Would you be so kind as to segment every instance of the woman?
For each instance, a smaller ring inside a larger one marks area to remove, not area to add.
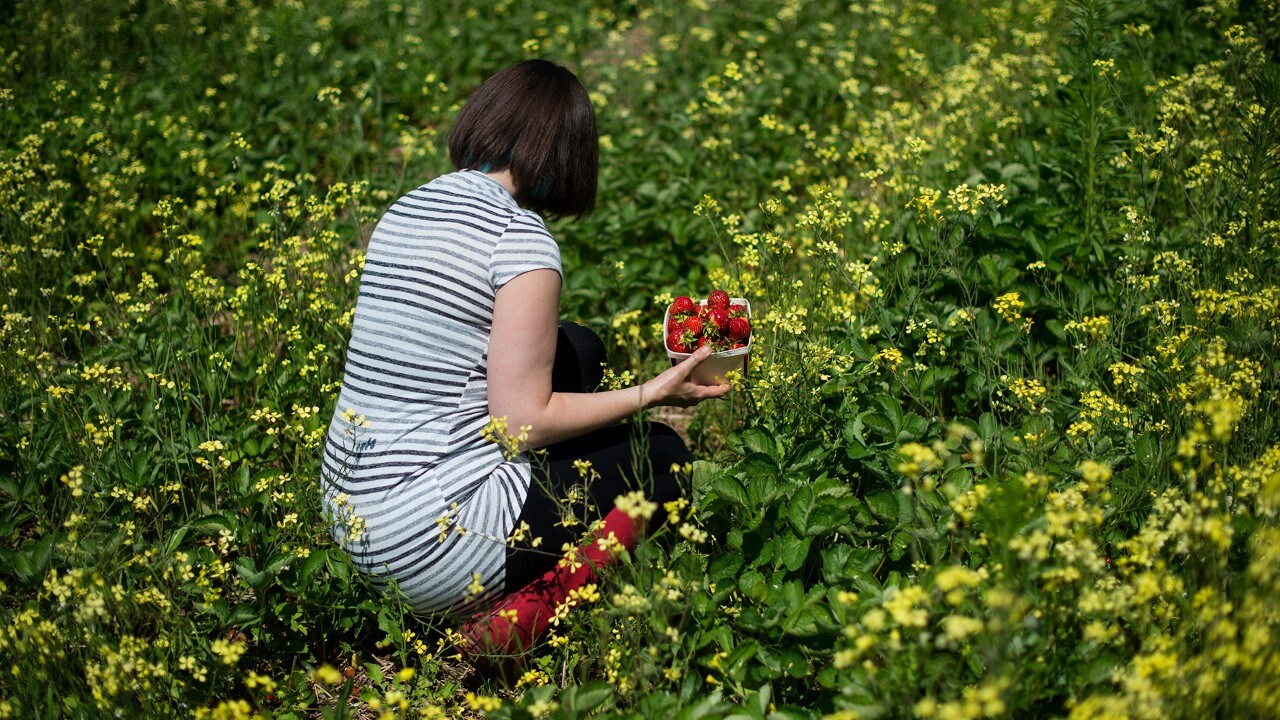
[[[475,91],[460,112],[449,136],[450,156],[457,170],[410,192],[389,208],[372,233],[363,271],[341,391],[324,451],[323,481],[335,536],[359,567],[380,582],[392,581],[418,612],[462,614],[488,609],[465,628],[474,645],[504,649],[532,642],[545,627],[549,614],[569,590],[590,579],[593,563],[609,561],[600,544],[587,544],[586,565],[558,566],[557,555],[569,534],[556,507],[580,479],[573,460],[588,459],[599,477],[589,490],[591,506],[579,512],[578,523],[604,519],[600,534],[633,546],[641,530],[612,501],[644,478],[651,499],[674,499],[680,491],[670,466],[691,459],[679,437],[661,425],[618,425],[642,409],[664,405],[687,406],[726,394],[730,387],[692,384],[689,373],[710,353],[707,349],[639,386],[593,393],[604,345],[584,327],[557,324],[561,276],[559,249],[541,216],[583,216],[595,202],[598,152],[595,118],[587,93],[570,70],[535,59],[498,72]],[[481,437],[493,418],[503,418],[513,437],[501,444]],[[545,462],[530,462],[529,449],[546,448]],[[507,540],[518,527],[527,542],[515,547]],[[646,453],[637,469],[631,459],[636,448]],[[515,443],[520,454],[504,453],[502,445]],[[531,537],[542,537],[542,549],[529,548]]]

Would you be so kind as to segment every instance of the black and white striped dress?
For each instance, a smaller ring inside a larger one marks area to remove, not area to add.
[[[357,566],[380,582],[393,581],[417,611],[465,613],[493,602],[503,587],[507,537],[517,521],[531,482],[530,466],[523,456],[507,460],[499,446],[481,437],[480,430],[488,423],[487,354],[495,292],[513,277],[537,268],[561,269],[558,246],[537,214],[520,208],[500,183],[479,172],[463,170],[443,176],[401,197],[378,222],[369,243],[355,311],[342,386],[324,449],[322,484],[333,536],[348,552]]]

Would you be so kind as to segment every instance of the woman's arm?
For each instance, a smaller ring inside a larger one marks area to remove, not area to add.
[[[552,367],[556,351],[561,277],[555,270],[539,269],[523,273],[502,286],[496,293],[488,352],[487,372],[490,416],[507,418],[507,427],[514,436],[522,426],[531,426],[525,444],[533,448],[554,444],[618,422],[640,410],[663,405],[690,406],[707,399],[721,397],[731,389],[731,385],[703,386],[690,382],[691,371],[710,354],[710,349],[702,348],[685,361],[645,383],[619,390],[591,393],[553,393],[551,389]]]

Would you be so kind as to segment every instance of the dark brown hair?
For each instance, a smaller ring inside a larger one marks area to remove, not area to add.
[[[598,143],[595,115],[586,90],[570,70],[548,61],[534,59],[515,64],[491,76],[467,99],[448,135],[450,158],[456,169],[473,169],[488,172],[510,169],[516,191],[515,199],[523,207],[553,216],[584,216],[593,210],[597,189]]]

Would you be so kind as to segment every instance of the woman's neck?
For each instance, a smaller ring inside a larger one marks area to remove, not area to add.
[[[504,169],[499,171],[483,173],[487,176],[497,181],[514,197],[516,193],[516,189],[513,182],[513,178],[509,169]]]

